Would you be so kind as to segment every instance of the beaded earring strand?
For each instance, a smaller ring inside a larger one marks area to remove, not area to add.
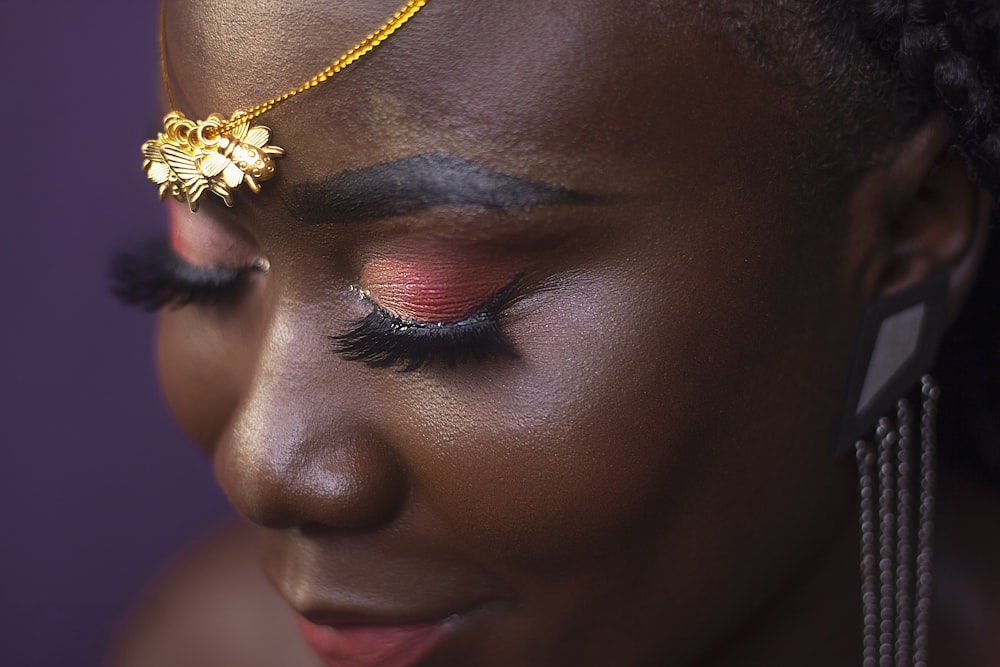
[[[862,595],[864,623],[863,648],[863,667],[927,667],[932,578],[931,569],[935,473],[937,404],[941,390],[931,376],[925,375],[921,381],[921,409],[919,429],[919,455],[914,455],[913,409],[905,398],[897,402],[895,422],[887,416],[879,420],[873,444],[863,439],[855,443],[860,482],[860,507]],[[919,509],[914,515],[914,499]]]
[[[324,69],[294,89],[244,110],[237,110],[227,119],[221,114],[213,113],[204,120],[191,120],[176,109],[169,80],[164,35],[165,0],[161,4],[160,29],[160,51],[163,82],[170,111],[163,119],[164,131],[142,145],[143,162],[142,167],[150,181],[159,187],[160,199],[171,196],[190,207],[191,212],[196,212],[204,193],[210,192],[221,198],[227,206],[234,206],[233,193],[244,181],[253,193],[260,192],[260,182],[273,178],[276,168],[274,159],[285,155],[284,149],[270,144],[271,130],[263,125],[252,126],[251,122],[277,105],[324,82],[358,60],[386,40],[422,8],[428,0],[410,0],[398,10],[380,27],[332,62]]]

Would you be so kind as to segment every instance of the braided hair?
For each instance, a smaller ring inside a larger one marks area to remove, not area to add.
[[[887,66],[897,68],[901,82],[921,98],[924,107],[939,107],[946,113],[957,135],[956,148],[966,159],[972,176],[996,198],[1000,198],[1000,3],[992,0],[864,0],[859,9],[859,28],[862,35],[867,37]]]
[[[1000,0],[687,0],[721,27],[728,42],[768,73],[781,86],[798,92],[800,113],[824,130],[820,141],[814,132],[804,146],[812,146],[807,168],[846,184],[879,159],[878,151],[858,151],[858,146],[886,147],[906,137],[930,112],[940,110],[947,116],[956,135],[953,149],[965,158],[972,178],[992,195],[1000,211]],[[991,227],[983,269],[959,318],[944,339],[934,371],[941,382],[940,429],[943,463],[1000,487],[1000,234],[997,215]]]

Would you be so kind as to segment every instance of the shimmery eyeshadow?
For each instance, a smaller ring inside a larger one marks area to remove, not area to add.
[[[501,263],[494,258],[461,254],[452,254],[445,256],[429,256],[419,259],[380,258],[369,261],[361,272],[361,286],[379,307],[402,318],[425,322],[444,322],[455,321],[481,305],[495,292],[510,282],[516,273],[507,262]]]
[[[253,242],[228,229],[205,213],[193,214],[184,204],[169,200],[170,238],[171,247],[178,256],[186,262],[197,267],[242,268],[261,266],[265,264]]]

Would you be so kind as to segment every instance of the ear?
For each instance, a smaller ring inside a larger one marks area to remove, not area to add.
[[[954,136],[942,114],[932,114],[905,140],[894,148],[888,159],[865,175],[852,194],[850,214],[852,219],[850,243],[857,254],[861,290],[864,300],[869,303],[905,290],[926,281],[935,274],[945,272],[949,279],[945,326],[953,321],[975,279],[986,245],[987,230],[992,211],[992,202],[988,194],[970,179],[964,158],[952,149]]]

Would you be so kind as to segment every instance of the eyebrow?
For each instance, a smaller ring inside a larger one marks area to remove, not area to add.
[[[321,179],[294,185],[286,203],[295,217],[306,224],[341,224],[370,221],[414,213],[441,206],[453,206],[494,210],[516,210],[552,205],[580,204],[595,201],[597,197],[560,186],[503,173],[469,159],[442,152],[434,152],[336,173]]]

